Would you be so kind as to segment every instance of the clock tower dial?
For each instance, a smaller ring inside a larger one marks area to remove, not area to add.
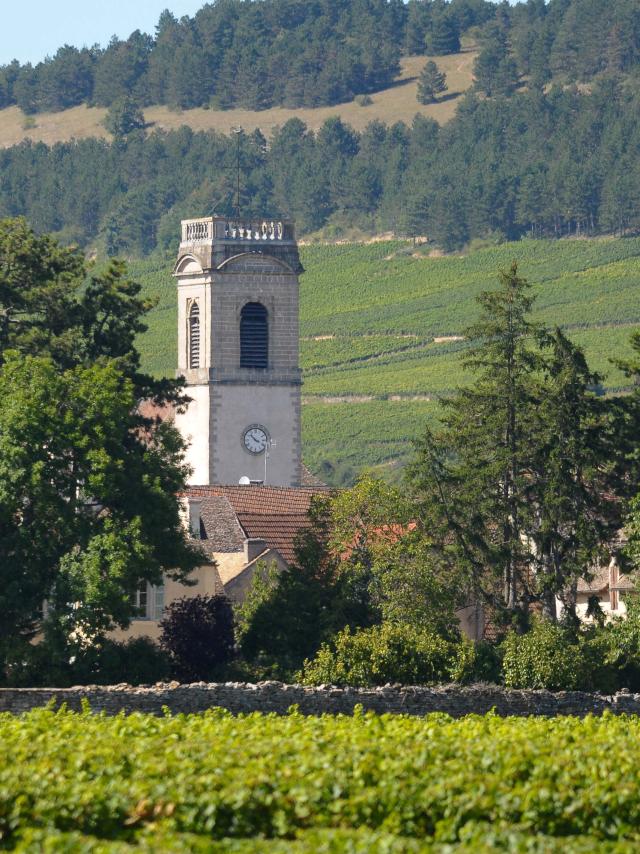
[[[246,450],[253,454],[262,454],[266,449],[269,441],[269,437],[265,428],[260,425],[252,425],[245,430],[243,436],[243,444]]]

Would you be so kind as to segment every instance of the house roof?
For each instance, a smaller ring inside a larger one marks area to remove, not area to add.
[[[604,593],[610,590],[615,590],[621,592],[628,592],[637,589],[637,575],[633,574],[627,574],[623,575],[616,571],[612,577],[611,568],[608,566],[598,568],[591,580],[580,579],[578,583],[578,592],[587,594]]]
[[[246,537],[230,502],[225,496],[216,495],[206,497],[201,499],[201,537],[199,544],[204,552],[211,557],[215,553],[228,553],[241,551]]]
[[[187,497],[201,500],[201,515],[203,535],[200,545],[209,556],[223,552],[237,552],[243,549],[245,539],[263,539],[269,549],[275,549],[288,564],[295,562],[295,543],[300,531],[310,526],[308,512],[313,496],[324,491],[316,488],[302,488],[251,486],[195,486],[187,488]]]
[[[577,589],[579,593],[590,593],[588,594],[600,593],[608,590],[610,581],[610,570],[608,566],[604,566],[598,568],[589,581],[583,578],[578,580]]]
[[[251,513],[241,513],[238,518],[248,537],[264,540],[271,549],[275,549],[289,565],[295,562],[295,543],[299,533],[303,530],[310,527],[310,520],[306,514],[285,514],[274,516]]]
[[[322,491],[317,488],[305,487],[274,487],[257,485],[253,486],[231,486],[214,485],[210,486],[189,486],[186,493],[189,497],[202,499],[215,496],[221,496],[226,497],[236,513],[249,513],[271,516],[277,514],[307,514],[313,496]]]

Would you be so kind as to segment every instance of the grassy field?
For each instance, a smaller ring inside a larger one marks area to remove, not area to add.
[[[372,95],[373,104],[361,108],[354,101],[330,107],[289,109],[278,107],[258,112],[236,109],[226,111],[198,109],[179,112],[160,106],[145,108],[145,117],[150,129],[174,129],[186,124],[195,131],[210,130],[226,133],[239,126],[250,132],[259,127],[268,137],[274,128],[295,117],[300,119],[316,130],[328,117],[337,115],[354,128],[361,130],[370,122],[376,119],[392,124],[399,121],[410,123],[416,113],[429,116],[443,124],[453,117],[460,96],[472,84],[472,67],[476,54],[472,49],[462,53],[436,58],[438,65],[447,75],[448,90],[439,104],[421,105],[416,100],[417,78],[428,57],[414,56],[402,59],[400,75],[392,87]],[[19,108],[13,107],[0,111],[0,147],[14,146],[26,138],[47,144],[89,137],[110,137],[102,125],[106,110],[82,105],[59,113],[44,113],[34,116],[35,128],[25,128],[25,116]]]
[[[335,482],[366,466],[394,475],[412,454],[411,440],[420,434],[425,422],[436,417],[438,397],[467,381],[460,363],[466,344],[456,338],[475,317],[478,292],[494,287],[498,270],[517,260],[522,274],[534,284],[536,319],[565,328],[586,351],[591,367],[605,375],[604,387],[613,393],[625,388],[626,379],[608,360],[630,354],[629,335],[640,327],[640,239],[619,239],[548,241],[522,241],[449,257],[429,257],[428,249],[397,241],[360,245],[302,246],[302,258],[306,271],[301,280],[301,360],[305,376],[303,418],[304,459],[311,468]],[[176,363],[175,289],[170,260],[155,258],[131,264],[133,272],[159,301],[150,319],[150,328],[141,341],[146,367],[158,375],[172,374]]]
[[[506,851],[539,854],[639,851],[640,841],[640,792],[637,769],[640,758],[640,720],[636,718],[507,718],[470,716],[458,722],[438,713],[422,718],[368,715],[319,717],[250,715],[236,717],[218,710],[203,714],[158,718],[137,714],[112,718],[40,710],[19,718],[0,714],[0,849],[18,851],[111,854],[130,852],[253,852],[323,854],[386,852],[390,854]]]

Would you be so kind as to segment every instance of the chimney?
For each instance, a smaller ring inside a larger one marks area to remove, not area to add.
[[[267,549],[267,543],[265,540],[258,538],[247,538],[244,543],[245,562],[249,563],[254,560]]]
[[[182,506],[182,514],[185,527],[192,537],[196,539],[201,539],[201,499],[188,496],[183,499]]]

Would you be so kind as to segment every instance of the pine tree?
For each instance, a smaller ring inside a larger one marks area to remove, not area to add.
[[[133,131],[144,129],[145,125],[145,120],[143,112],[138,104],[131,97],[124,97],[113,102],[109,108],[103,122],[106,129],[118,140],[125,140]]]
[[[440,70],[435,62],[430,59],[425,65],[422,71],[418,82],[417,99],[421,104],[428,104],[436,102],[438,94],[447,90],[446,79],[446,74]]]
[[[475,385],[458,390],[444,405],[441,429],[427,431],[411,473],[424,525],[440,554],[466,573],[469,588],[486,601],[504,623],[526,629],[533,603],[541,603],[546,617],[557,619],[556,600],[561,600],[566,616],[575,618],[577,580],[588,576],[596,562],[608,554],[621,523],[620,504],[610,496],[626,494],[624,455],[631,445],[621,432],[625,414],[618,406],[593,394],[599,378],[589,370],[582,352],[557,329],[553,334],[528,320],[533,300],[515,265],[500,275],[500,289],[480,295],[481,319],[466,332],[472,349],[465,362],[475,376]]]
[[[530,593],[528,582],[527,548],[521,536],[527,511],[528,467],[530,456],[533,377],[540,364],[531,340],[537,329],[527,319],[532,303],[528,283],[519,277],[515,263],[511,269],[500,274],[500,289],[479,296],[482,314],[478,323],[466,332],[473,348],[465,363],[477,377],[474,386],[460,390],[445,403],[442,429],[435,432],[429,430],[419,446],[419,456],[410,473],[422,507],[423,523],[453,562],[467,571],[469,584],[510,622],[525,626],[528,620]]]
[[[530,478],[530,501],[534,507],[529,534],[534,545],[536,592],[547,618],[557,620],[556,601],[560,599],[566,616],[576,620],[577,581],[587,575],[598,562],[607,561],[614,540],[621,525],[620,502],[611,500],[612,494],[623,495],[624,487],[615,463],[621,452],[620,434],[609,403],[594,393],[602,378],[589,370],[583,352],[564,335],[559,328],[546,341],[548,353],[537,393],[536,440]]]
[[[459,32],[455,20],[445,14],[441,14],[434,20],[431,31],[427,36],[427,52],[432,55],[439,56],[455,53],[460,50],[460,41]]]
[[[511,54],[505,29],[495,24],[486,31],[483,48],[474,64],[474,75],[477,88],[489,96],[512,94],[517,87],[519,80],[518,68]]]

